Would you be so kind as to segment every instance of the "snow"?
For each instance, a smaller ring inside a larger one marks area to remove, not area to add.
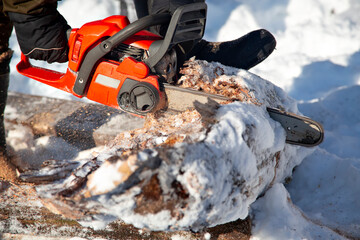
[[[257,1],[245,0],[225,0],[221,1],[207,0],[209,10],[205,38],[214,41],[231,40],[257,28],[265,28],[272,32],[277,40],[277,48],[268,60],[249,71],[276,84],[298,101],[298,108],[304,114],[324,124],[325,134],[325,141],[296,168],[289,184],[276,184],[252,205],[250,211],[254,219],[253,239],[341,239],[345,236],[360,238],[360,208],[359,203],[360,193],[358,187],[360,183],[360,116],[359,112],[360,86],[360,2],[356,0],[261,0]],[[78,27],[83,23],[118,13],[118,1],[82,0],[74,1],[64,0],[59,3],[59,8],[71,26]],[[19,58],[19,50],[14,36],[11,41],[11,45],[15,52],[12,66],[10,90],[33,94],[69,98],[69,95],[21,77],[14,70]],[[261,145],[270,144],[275,138],[267,128],[275,126],[264,126],[264,140],[257,143]],[[254,123],[264,116],[252,114]],[[250,176],[253,172],[253,167],[249,166],[247,170]],[[242,112],[243,116],[249,116],[250,112]],[[18,137],[22,133],[14,132],[14,136]],[[156,219],[160,224],[164,224],[161,219]],[[256,111],[249,108],[244,108],[249,111]]]
[[[303,215],[303,212],[291,202],[289,194],[282,184],[276,184],[270,190],[266,192],[265,196],[252,205],[255,216],[255,226],[252,230],[253,240],[268,239],[337,239],[345,239],[326,227],[321,224],[317,224]]]

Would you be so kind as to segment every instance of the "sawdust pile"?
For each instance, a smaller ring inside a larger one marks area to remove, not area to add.
[[[214,68],[209,68],[210,63],[203,61],[191,59],[185,63],[184,67],[179,72],[184,75],[180,78],[179,83],[180,87],[186,88],[190,88],[212,94],[216,94],[228,97],[232,100],[237,100],[243,102],[252,103],[257,105],[261,105],[259,101],[255,96],[254,92],[248,88],[245,82],[240,80],[242,79],[237,76],[235,78],[235,74],[238,69],[234,70],[233,75],[228,75],[228,69],[225,75],[225,70],[223,65],[219,65]],[[211,63],[212,65],[215,63]]]

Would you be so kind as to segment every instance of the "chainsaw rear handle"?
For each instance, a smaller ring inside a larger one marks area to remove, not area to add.
[[[201,39],[204,33],[206,17],[206,11],[207,7],[205,3],[195,3],[182,6],[177,9],[171,17],[171,13],[164,13],[146,16],[128,25],[120,31],[102,42],[88,52],[83,61],[78,72],[73,89],[74,93],[80,96],[84,95],[89,80],[95,66],[99,60],[127,39],[140,31],[148,28],[152,26],[169,23],[168,29],[164,39],[161,45],[155,54],[147,59],[145,63],[151,68],[157,64],[172,45],[181,42],[198,39]],[[185,14],[196,10],[195,18]],[[196,24],[195,19],[200,19]]]

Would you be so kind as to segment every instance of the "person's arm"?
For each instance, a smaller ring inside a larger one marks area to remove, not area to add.
[[[46,0],[40,1],[33,1],[13,0],[4,2],[4,11],[6,11],[15,28],[17,39],[23,54],[33,59],[46,61],[50,63],[55,62],[64,62],[68,61],[68,42],[66,32],[70,27],[67,22],[57,10],[57,1]]]

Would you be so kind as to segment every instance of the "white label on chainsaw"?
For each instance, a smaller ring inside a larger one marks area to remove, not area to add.
[[[104,75],[98,74],[95,81],[96,83],[109,87],[117,89],[120,83],[120,81],[118,80]]]

